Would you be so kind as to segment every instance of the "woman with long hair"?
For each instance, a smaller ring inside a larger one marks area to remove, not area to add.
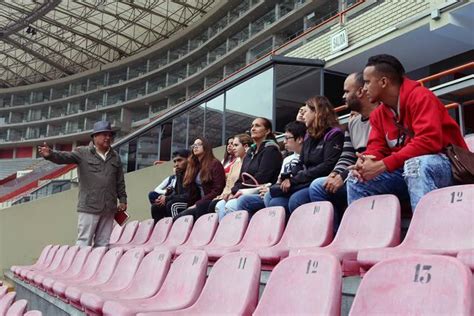
[[[200,198],[195,204],[179,214],[176,218],[187,215],[193,215],[195,220],[208,212],[209,205],[213,199],[221,193],[225,185],[225,175],[223,166],[214,156],[211,146],[207,140],[203,138],[197,138],[191,147],[192,153],[188,159],[188,163],[184,177],[183,186],[190,189],[197,188]]]
[[[231,168],[226,180],[226,185],[221,195],[215,198],[211,203],[209,209],[210,212],[214,212],[217,206],[219,208],[223,207],[231,194],[231,190],[235,183],[239,178],[241,168],[243,159],[253,142],[252,138],[247,134],[239,134],[232,137],[233,141],[232,146],[234,156],[236,159]]]
[[[339,126],[337,116],[329,100],[323,96],[315,96],[306,101],[304,116],[304,120],[309,135],[304,142],[300,157],[300,162],[280,184],[272,186],[264,198],[265,206],[282,206],[286,208],[287,212],[291,213],[300,205],[310,202],[308,188],[311,182],[318,177],[327,176],[333,169],[338,160],[342,150],[344,138],[343,132]]]
[[[228,175],[230,171],[232,166],[235,162],[237,157],[235,156],[233,148],[233,142],[234,136],[232,136],[227,138],[226,143],[226,147],[223,160],[221,162],[224,168],[224,169],[226,176]]]
[[[216,210],[219,215],[219,219],[222,219],[227,213],[236,211],[237,202],[236,199],[243,194],[239,189],[247,188],[243,182],[241,177],[242,173],[247,173],[253,176],[259,184],[275,183],[277,181],[283,158],[282,157],[279,146],[272,131],[272,126],[271,121],[266,118],[259,117],[253,120],[250,132],[254,143],[250,148],[243,161],[239,178],[235,183],[231,190],[227,203]]]

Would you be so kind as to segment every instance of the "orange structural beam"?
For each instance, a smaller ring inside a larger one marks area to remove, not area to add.
[[[453,74],[454,73],[472,68],[474,68],[474,62],[470,62],[463,65],[450,69],[446,70],[430,76],[417,80],[422,84],[423,84],[432,80],[435,80],[447,75]]]

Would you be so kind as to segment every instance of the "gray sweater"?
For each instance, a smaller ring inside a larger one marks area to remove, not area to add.
[[[119,155],[111,148],[108,154],[105,161],[97,154],[94,146],[81,146],[71,152],[53,151],[46,159],[58,164],[70,164],[74,163],[78,165],[79,190],[77,211],[81,212],[101,215],[110,212],[116,213],[117,208],[117,199],[122,203],[127,203],[127,197],[125,189],[125,184],[121,161]]]

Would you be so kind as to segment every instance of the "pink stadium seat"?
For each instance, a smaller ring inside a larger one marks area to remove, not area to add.
[[[15,292],[11,292],[6,294],[0,299],[0,314],[1,316],[5,315],[7,311],[13,303],[15,299],[16,295],[16,293]]]
[[[165,280],[161,288],[156,295],[150,298],[138,300],[114,301],[106,301],[103,308],[103,315],[117,316],[134,315],[140,312],[145,312],[162,311],[183,309],[191,305],[195,302],[199,295],[205,282],[208,262],[207,256],[205,252],[200,250],[188,251],[179,256],[173,263]]]
[[[65,296],[73,306],[81,306],[80,302],[81,296],[85,293],[98,294],[102,292],[105,292],[121,290],[127,287],[131,282],[145,254],[144,249],[140,248],[136,248],[125,252],[118,262],[110,278],[104,282],[97,282],[94,284],[88,283],[81,285],[71,286],[66,289]]]
[[[115,291],[110,291],[98,293],[84,293],[81,297],[81,305],[85,308],[87,313],[94,314],[101,314],[103,306],[106,300],[133,300],[149,298],[156,294],[161,287],[170,267],[171,259],[171,253],[167,250],[157,251],[159,250],[154,250],[144,257],[130,285],[123,289]]]
[[[455,258],[444,256],[413,255],[406,257],[395,258],[380,262],[367,272],[358,289],[349,314],[353,316],[363,315],[470,315],[473,297],[472,282],[472,274],[470,270]]]
[[[195,304],[188,308],[176,311],[166,312],[155,312],[139,314],[140,316],[163,315],[249,315],[253,312],[257,303],[260,281],[260,268],[261,266],[259,257],[254,252],[239,252],[225,255],[215,263],[208,277],[201,294]]]
[[[329,202],[315,202],[302,205],[295,210],[291,215],[280,242],[271,247],[261,248],[257,251],[263,263],[273,265],[289,255],[290,248],[315,247],[320,247],[325,246],[331,242],[333,238],[333,205]]]
[[[67,287],[84,285],[93,286],[105,283],[111,276],[117,264],[123,253],[123,249],[119,247],[111,249],[101,256],[99,252],[95,257],[93,253],[91,253],[80,275],[76,278],[56,281],[53,285],[53,291],[60,299],[65,299],[65,294]]]
[[[63,273],[68,270],[72,263],[75,257],[79,250],[79,246],[71,246],[66,252],[58,267],[54,270],[49,272],[39,272],[34,276],[33,281],[37,286],[42,287],[42,283],[45,278],[51,276],[64,274]]]
[[[163,243],[166,239],[168,236],[170,231],[173,224],[173,221],[171,217],[166,217],[157,222],[154,228],[150,237],[146,243],[142,245],[148,249],[152,249],[156,246]]]
[[[252,315],[332,315],[336,316],[340,314],[342,282],[342,273],[340,263],[334,256],[325,254],[306,254],[287,258],[278,263],[272,272],[254,314]]]
[[[204,246],[209,244],[214,236],[218,225],[218,217],[216,213],[211,213],[200,217],[194,225],[190,235],[188,239],[185,243],[181,245],[176,248],[176,255],[180,254],[187,250],[194,250],[202,248]]]
[[[174,222],[170,232],[166,240],[162,243],[156,246],[155,249],[159,248],[160,249],[167,249],[173,254],[178,246],[183,244],[188,238],[192,229],[193,225],[193,218],[190,214],[179,218]],[[154,249],[150,246],[145,246],[144,248],[147,253]]]
[[[17,276],[23,279],[25,278],[27,273],[30,271],[45,269],[50,265],[54,258],[56,253],[61,245],[54,245],[49,250],[45,259],[42,263],[33,265],[34,266],[29,266],[19,267],[17,271]]]
[[[400,204],[398,198],[393,195],[377,195],[360,199],[352,203],[346,210],[344,214],[338,231],[333,241],[327,247],[315,247],[292,249],[290,251],[290,256],[305,253],[328,253],[334,255],[341,261],[343,274],[347,276],[359,274],[360,267],[356,259],[359,250],[370,248],[388,247],[398,245],[400,241]]]
[[[464,137],[466,143],[468,147],[471,152],[474,152],[474,134],[469,134]]]
[[[27,306],[27,300],[23,299],[21,299],[12,304],[6,313],[6,316],[23,316]]]
[[[143,245],[149,238],[152,231],[154,227],[154,221],[153,219],[150,219],[140,222],[138,228],[134,237],[129,243],[122,245],[125,251],[126,250],[132,249],[132,248]]]
[[[117,242],[120,238],[122,234],[124,228],[125,227],[117,224],[114,224],[114,226],[109,240],[109,244],[113,244]]]
[[[44,273],[48,273],[56,271],[60,265],[63,258],[70,246],[66,245],[62,245],[58,250],[55,255],[53,260],[49,266],[47,268],[43,269],[39,269],[34,271],[30,271],[26,273],[26,275],[25,279],[29,281],[29,282],[33,282],[34,277],[38,274]]]
[[[53,284],[57,278],[63,279],[72,278],[76,277],[80,272],[83,267],[86,260],[91,252],[92,248],[93,247],[87,246],[85,247],[81,247],[75,256],[74,259],[67,270],[60,274],[56,274],[53,276],[48,276],[43,280],[41,284],[41,288],[45,289],[47,292],[52,293],[51,291]],[[101,249],[95,248],[99,251]],[[105,254],[105,247],[104,252]]]
[[[473,271],[474,271],[474,249],[470,249],[468,250],[464,250],[459,252],[457,256],[458,259],[466,265]]]
[[[116,243],[110,243],[110,247],[122,246],[122,245],[130,243],[134,236],[137,230],[139,223],[137,220],[129,222],[125,225],[125,227],[122,234],[119,239]]]
[[[0,286],[0,300],[8,291],[8,287],[6,286]]]
[[[48,246],[44,247],[38,259],[33,265],[25,266],[12,266],[10,270],[16,275],[21,268],[26,269],[34,269],[38,266],[43,264],[50,250],[53,246],[54,245],[46,245]]]
[[[376,263],[385,259],[399,257],[417,253],[422,254],[442,254],[455,256],[461,250],[474,248],[474,235],[473,216],[474,194],[474,185],[461,185],[448,187],[432,191],[424,196],[420,201],[417,206],[412,219],[405,238],[399,246],[392,248],[373,249],[360,251],[358,255],[358,260],[362,268],[366,270]]]
[[[217,247],[210,245],[204,248],[211,260],[214,260],[222,256],[227,253],[238,251],[255,250],[272,246],[276,244],[281,238],[284,229],[285,221],[285,211],[283,207],[268,207],[256,212],[251,219],[246,232],[240,243],[234,246],[222,247]]]
[[[28,311],[28,312],[23,315],[25,316],[42,316],[42,312],[35,310],[31,311]]]
[[[218,248],[234,246],[238,244],[242,239],[244,235],[248,225],[248,220],[249,216],[247,211],[238,211],[224,217],[222,221],[218,224],[217,230],[211,242],[206,246],[199,247],[199,249],[212,248]]]

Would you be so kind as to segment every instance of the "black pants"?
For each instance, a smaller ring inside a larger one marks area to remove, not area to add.
[[[214,201],[210,200],[212,201],[206,201],[200,202],[197,206],[193,208],[189,208],[179,213],[174,219],[175,220],[180,217],[188,215],[192,215],[195,221],[201,216],[210,213],[209,208],[210,204]]]
[[[178,216],[181,212],[187,208],[187,201],[180,199],[169,199],[164,205],[160,205],[154,204],[151,207],[151,215],[155,222],[155,224],[160,220],[165,217],[174,217]]]

